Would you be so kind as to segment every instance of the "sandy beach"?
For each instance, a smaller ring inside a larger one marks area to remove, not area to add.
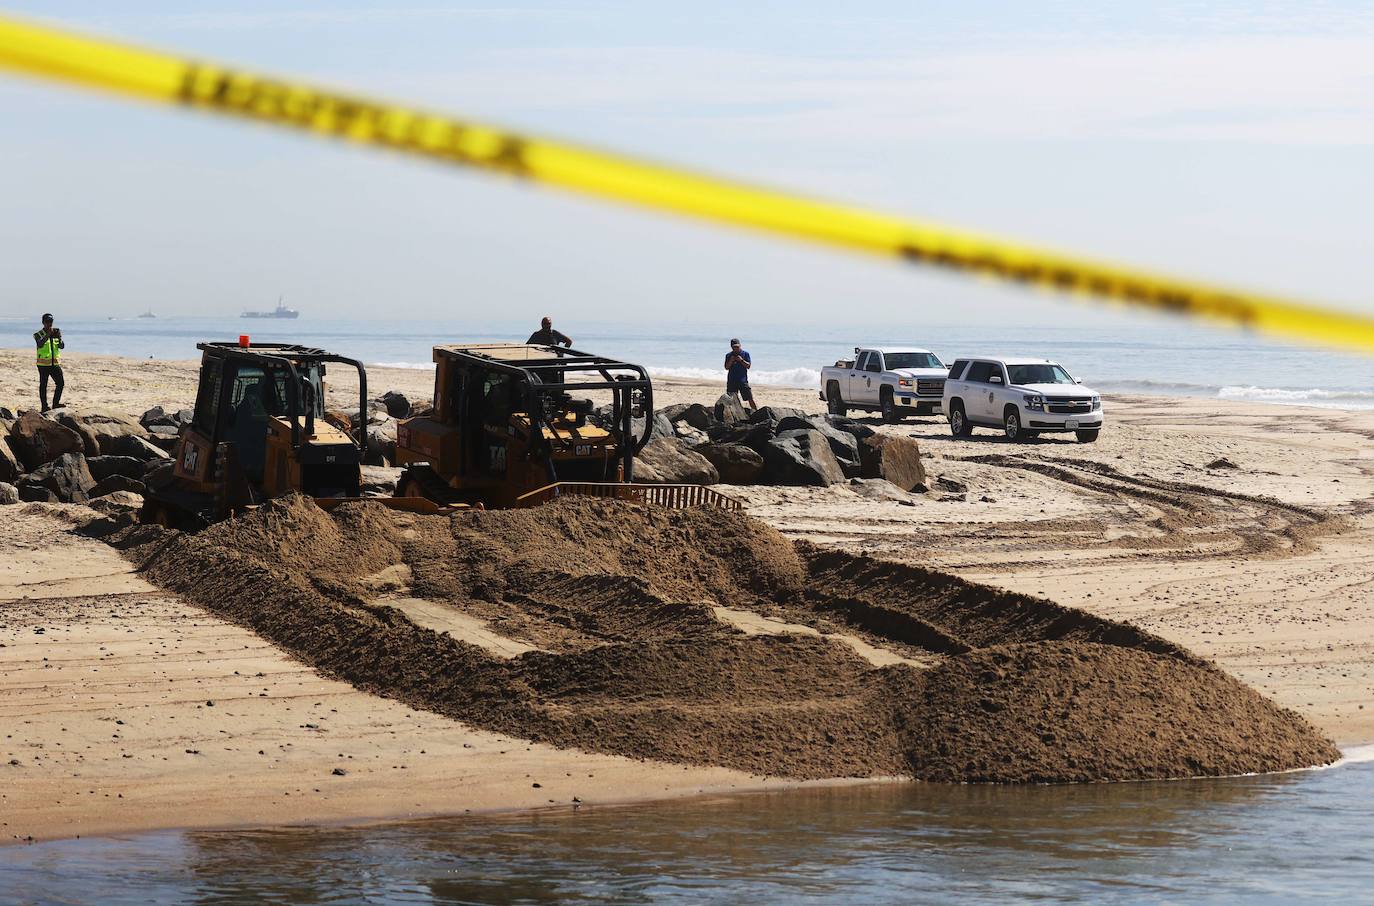
[[[846,483],[824,488],[728,487],[750,512],[793,539],[922,566],[1131,623],[1197,653],[1282,706],[1294,709],[1343,746],[1374,741],[1374,568],[1366,556],[1374,531],[1374,413],[1202,400],[1109,397],[1108,427],[1093,446],[1049,438],[1014,446],[988,432],[955,441],[942,418],[923,418],[876,430],[913,436],[922,445],[930,491],[898,501],[863,497]],[[0,833],[8,841],[168,827],[214,827],[397,818],[499,808],[566,807],[786,784],[743,771],[675,765],[536,744],[496,734],[328,679],[258,636],[146,581],[112,547],[69,530],[84,518],[75,506],[23,505],[0,508],[0,711],[4,724]],[[73,354],[64,359],[72,405],[137,414],[153,406],[190,406],[197,363],[140,361]],[[24,351],[0,351],[0,406],[26,408],[34,395],[32,365]],[[369,369],[370,389],[428,398],[433,374],[422,369]],[[719,385],[657,380],[655,404],[715,401]],[[760,403],[820,411],[814,390],[759,387]],[[333,391],[344,404],[352,391],[342,380]]]

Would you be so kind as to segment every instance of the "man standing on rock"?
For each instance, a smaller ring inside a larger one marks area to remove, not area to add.
[[[748,380],[748,372],[752,365],[750,353],[742,349],[740,340],[733,337],[730,341],[730,351],[725,356],[724,367],[727,372],[726,395],[738,395],[753,412],[758,410]]]
[[[60,350],[64,348],[61,331],[53,326],[54,321],[52,313],[45,313],[42,317],[43,328],[33,335],[37,346],[37,366],[39,374],[41,412],[49,411],[47,391],[50,378],[54,383],[54,390],[52,408],[60,408],[64,384],[64,378],[60,363]]]

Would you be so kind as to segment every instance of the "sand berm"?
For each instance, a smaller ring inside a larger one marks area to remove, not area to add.
[[[1311,724],[1162,637],[1036,598],[997,590],[929,570],[796,543],[747,515],[713,510],[672,511],[615,501],[567,500],[532,510],[420,516],[359,502],[325,513],[306,498],[289,497],[194,535],[135,525],[110,538],[153,581],[257,632],[318,669],[362,689],[496,731],[563,747],[797,778],[903,776],[945,782],[1050,782],[1128,780],[1266,772],[1330,763],[1339,752]],[[520,644],[511,657],[415,622],[399,602],[419,600]],[[821,628],[823,633],[747,633],[722,616],[723,608]],[[881,667],[835,637],[837,628],[890,655]]]

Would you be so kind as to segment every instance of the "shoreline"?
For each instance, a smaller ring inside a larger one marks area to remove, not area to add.
[[[737,488],[749,511],[791,537],[941,569],[974,581],[1037,595],[1108,618],[1128,621],[1191,649],[1270,698],[1312,720],[1345,750],[1374,742],[1374,643],[1361,643],[1374,627],[1374,568],[1360,557],[1374,539],[1374,411],[1205,399],[1130,395],[1108,398],[1109,426],[1098,445],[1079,445],[1050,439],[1011,448],[989,433],[953,442],[941,418],[926,418],[874,429],[912,435],[921,443],[933,490],[910,503],[865,499],[842,484],[829,488]],[[408,758],[406,783],[384,780],[391,766],[366,776],[375,786],[358,800],[387,806],[385,815],[314,797],[326,748],[347,752],[315,734],[314,763],[288,760],[269,774],[278,793],[304,791],[292,812],[232,798],[255,780],[181,751],[205,746],[154,737],[148,751],[174,748],[190,781],[180,815],[206,813],[205,822],[179,822],[174,808],[144,811],[146,822],[102,826],[89,804],[104,797],[88,762],[57,765],[43,783],[7,789],[0,840],[12,843],[16,816],[23,815],[35,838],[176,829],[370,823],[567,806],[541,800],[577,795],[589,805],[806,786],[731,772],[712,784],[679,766],[621,760],[654,776],[627,796],[604,800],[571,790],[516,788],[526,768],[503,775],[465,759],[460,741],[444,756],[451,764],[423,777],[410,762],[440,734],[461,725],[344,687],[337,694],[380,723],[353,726],[349,745],[366,743],[370,754]],[[15,571],[0,574],[0,584],[38,581],[52,606],[98,611],[120,605],[121,595],[147,598],[152,612],[184,616],[189,606],[135,578],[120,578],[96,548],[67,549],[51,543],[62,522],[51,512],[38,518],[33,541],[14,529],[25,506],[0,509],[7,536],[0,544]],[[138,413],[157,404],[191,405],[196,364],[71,355],[67,395],[80,406]],[[0,593],[1,712],[45,721],[39,740],[50,754],[75,741],[76,720],[60,710],[43,713],[43,655],[5,639],[27,586]],[[137,641],[146,653],[173,641],[167,628],[154,624],[104,627],[86,668],[148,686],[138,649],[112,659],[98,648],[119,636]],[[260,658],[278,658],[288,666],[268,685],[274,702],[279,683],[329,683],[248,632],[223,623]],[[428,397],[433,378],[426,369],[369,369],[369,389]],[[14,406],[33,391],[28,359],[0,352],[0,405]],[[714,401],[721,388],[717,381],[655,380],[656,404]],[[439,787],[465,780],[467,800],[424,810],[399,805],[407,789]],[[300,715],[280,709],[245,721],[244,727],[277,727],[274,744],[301,748]],[[819,410],[815,390],[759,386],[760,403]],[[173,792],[132,758],[112,761],[111,777]],[[108,741],[110,723],[86,715],[87,746]],[[608,758],[569,750],[540,751],[538,763]],[[15,708],[20,663],[39,673],[26,681],[33,697]],[[193,722],[198,702],[187,696],[172,717]],[[1342,524],[1323,527],[1299,513],[1332,513]],[[1200,526],[1172,521],[1174,511],[1197,514]],[[494,804],[480,805],[473,791],[484,781]],[[180,642],[193,660],[196,642],[204,637],[188,633]],[[186,682],[203,687],[211,677],[187,670]],[[61,554],[60,561],[18,560],[19,555]],[[620,789],[627,774],[596,778]],[[217,619],[197,611],[198,631]],[[243,820],[216,821],[236,807]],[[1177,497],[1180,507],[1153,498],[1162,493]],[[55,610],[36,616],[55,626]],[[1052,477],[1027,465],[1068,474]],[[1207,467],[1222,458],[1236,467]],[[40,638],[67,636],[51,629]]]

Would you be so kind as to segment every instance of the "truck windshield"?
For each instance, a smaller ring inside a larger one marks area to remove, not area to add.
[[[1009,378],[1012,385],[1022,386],[1032,384],[1072,384],[1076,382],[1061,366],[1046,363],[1042,364],[1008,365]]]
[[[934,354],[923,352],[904,352],[900,353],[885,353],[885,365],[889,370],[926,368],[933,369],[942,369],[946,367]]]

